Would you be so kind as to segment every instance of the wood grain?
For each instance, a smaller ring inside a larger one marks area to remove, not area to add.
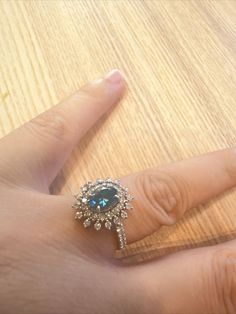
[[[75,193],[80,185],[86,180],[109,176],[120,176],[146,168],[197,155],[210,151],[233,146],[236,142],[236,112],[235,108],[236,88],[236,1],[17,1],[0,1],[0,130],[2,136],[56,103],[71,93],[87,81],[100,76],[112,68],[120,68],[126,75],[129,87],[129,93],[121,105],[117,107],[111,116],[107,116],[88,133],[65,166],[54,186],[54,191],[64,193]],[[132,259],[143,260],[185,248],[217,243],[235,237],[236,229],[236,193],[232,191],[225,195],[188,213],[176,226],[164,229],[139,242],[130,245],[124,255]]]

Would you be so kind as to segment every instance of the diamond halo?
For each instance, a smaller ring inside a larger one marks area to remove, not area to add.
[[[118,180],[113,180],[109,178],[105,179],[98,179],[94,182],[88,182],[83,185],[79,194],[75,195],[76,201],[72,206],[75,210],[75,220],[83,220],[83,224],[85,228],[93,225],[94,229],[98,231],[104,228],[109,230],[113,229],[117,230],[118,235],[122,229],[124,233],[118,238],[121,238],[120,244],[120,248],[124,248],[126,241],[124,230],[123,220],[128,218],[128,211],[133,208],[130,203],[134,198],[129,193],[127,188],[122,186]]]

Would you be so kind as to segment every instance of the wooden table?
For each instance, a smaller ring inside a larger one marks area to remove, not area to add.
[[[88,179],[110,176],[120,176],[149,167],[193,156],[210,151],[235,145],[236,135],[236,1],[130,1],[0,1],[0,123],[2,136],[56,103],[77,89],[87,81],[99,77],[112,68],[119,68],[125,73],[129,87],[129,92],[125,100],[111,115],[104,118],[87,134],[66,165],[54,186],[54,191],[64,193],[75,193],[80,185]],[[183,248],[216,243],[234,237],[236,232],[236,193],[232,191],[222,197],[189,212],[176,226],[166,228],[135,244],[131,244],[126,253],[136,259],[141,260]]]

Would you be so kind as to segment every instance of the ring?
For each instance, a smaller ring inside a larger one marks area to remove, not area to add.
[[[94,182],[88,182],[83,185],[79,194],[75,195],[76,201],[72,206],[75,210],[75,219],[78,220],[83,219],[83,226],[86,228],[93,224],[96,231],[98,231],[104,227],[110,230],[114,229],[117,232],[119,245],[119,249],[124,249],[126,245],[126,235],[123,220],[129,217],[127,211],[133,208],[130,203],[134,198],[129,193],[127,188],[122,186],[119,180],[113,180],[110,178],[105,179],[98,179]]]

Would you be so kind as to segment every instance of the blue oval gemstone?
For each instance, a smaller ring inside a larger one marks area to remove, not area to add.
[[[110,187],[108,188],[102,188],[102,189],[91,196],[88,202],[90,209],[95,211],[98,210],[97,207],[98,205],[100,208],[99,212],[103,211],[106,211],[112,208],[118,204],[119,202],[119,198],[117,195],[117,191],[114,187]]]
[[[89,204],[90,207],[92,207],[96,206],[96,201],[94,199],[90,199]]]

